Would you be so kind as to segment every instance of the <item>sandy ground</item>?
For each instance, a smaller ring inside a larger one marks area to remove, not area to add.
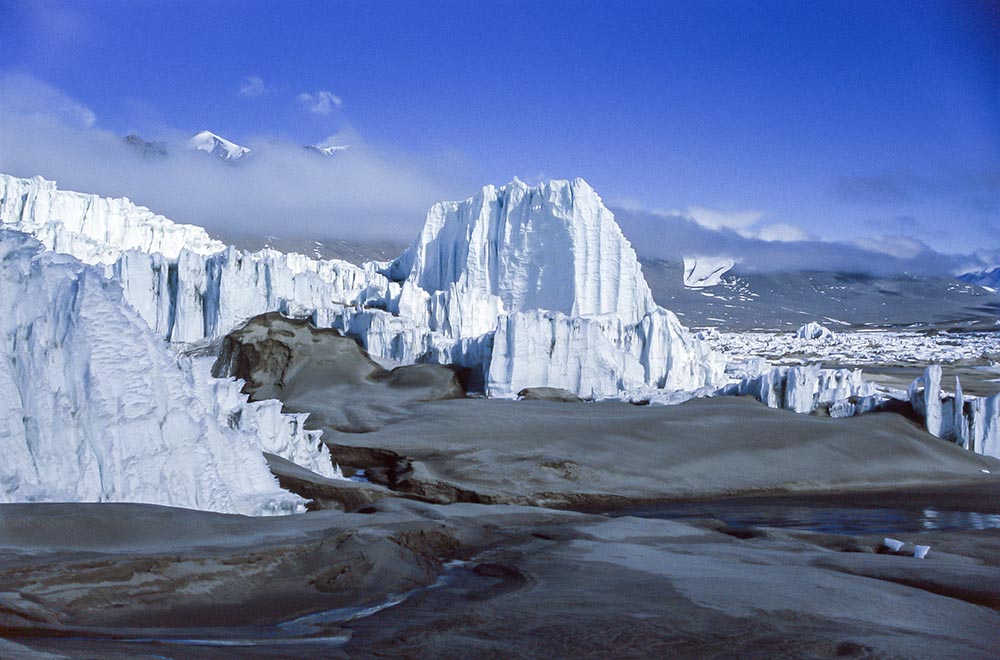
[[[935,544],[943,548],[924,559],[878,554],[879,540],[763,530],[738,536],[704,526],[629,517],[614,518],[534,508],[472,504],[434,505],[387,498],[356,515],[328,511],[265,521],[143,505],[6,505],[0,508],[1,656],[19,658],[707,658],[991,658],[1000,644],[1000,585],[994,560],[998,532],[937,534]]]

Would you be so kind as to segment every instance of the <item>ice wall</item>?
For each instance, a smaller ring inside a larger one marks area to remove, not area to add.
[[[305,453],[319,466],[315,438],[289,426],[301,427],[301,420],[282,418],[279,409],[247,408],[231,383],[212,383],[153,334],[135,311],[124,303],[120,285],[71,257],[45,251],[40,243],[22,233],[0,230],[0,377],[0,442],[6,459],[0,464],[0,501],[131,501],[254,515],[303,511],[304,500],[281,489],[268,469],[260,450],[286,445],[285,454],[302,460]]]
[[[51,250],[74,256],[86,263],[104,266],[105,274],[121,281],[125,298],[157,333],[174,342],[189,342],[224,334],[254,315],[270,311],[282,311],[293,315],[314,316],[319,323],[327,323],[347,306],[362,306],[375,300],[384,305],[389,295],[387,278],[377,272],[378,264],[361,267],[340,260],[316,260],[297,253],[287,254],[268,249],[255,252],[242,251],[210,238],[201,227],[176,223],[124,198],[108,198],[57,189],[55,183],[41,178],[22,179],[0,174],[0,227],[30,233]]]

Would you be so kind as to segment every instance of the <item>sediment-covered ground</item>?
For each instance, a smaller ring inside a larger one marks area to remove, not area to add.
[[[880,536],[853,537],[756,528],[736,530],[707,520],[693,524],[633,517],[611,517],[529,507],[469,504],[436,505],[386,498],[358,513],[322,512],[272,519],[256,519],[142,505],[37,504],[0,506],[0,580],[3,657],[108,658],[610,658],[829,658],[992,658],[1000,641],[998,530],[909,534],[905,540],[933,545],[927,559],[885,553]]]
[[[578,402],[551,391],[532,392],[534,400],[506,401],[464,397],[455,371],[430,365],[386,372],[348,340],[283,321],[228,346],[229,372],[247,379],[249,392],[283,399],[290,410],[308,413],[350,481],[327,479],[274,455],[267,461],[283,486],[313,500],[314,511],[299,516],[252,518],[138,504],[17,504],[0,506],[0,657],[21,658],[767,658],[996,658],[1000,637],[1000,463],[930,436],[913,420],[887,411],[842,420],[770,409],[748,398],[721,397],[665,406]],[[861,509],[879,512],[876,526],[815,525],[811,521]],[[799,524],[752,518],[741,511],[789,511]],[[885,536],[906,542],[897,552],[884,545]],[[913,557],[916,545],[931,546],[925,559]]]

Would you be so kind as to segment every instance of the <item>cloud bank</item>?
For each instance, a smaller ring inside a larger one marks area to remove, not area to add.
[[[731,258],[739,262],[738,269],[749,272],[772,272],[808,270],[853,272],[880,275],[907,273],[923,275],[947,275],[976,267],[976,260],[969,257],[940,254],[924,244],[908,237],[885,236],[862,245],[814,240],[795,235],[796,228],[792,226],[784,240],[768,240],[766,236],[748,236],[742,234],[730,224],[719,224],[714,228],[705,226],[694,218],[686,215],[644,211],[633,208],[614,208],[614,213],[621,227],[641,257],[652,259],[678,260],[687,257],[717,256]]]
[[[318,141],[323,144],[350,144],[352,148],[327,156],[266,136],[247,141],[254,155],[235,167],[205,153],[188,151],[184,144],[190,136],[187,131],[172,130],[169,135],[143,137],[164,141],[168,155],[154,159],[124,142],[123,137],[101,128],[93,112],[81,102],[32,77],[21,74],[0,74],[0,172],[26,177],[38,175],[57,181],[60,188],[110,196],[125,196],[177,221],[202,225],[212,232],[233,236],[277,235],[295,237],[411,240],[419,231],[428,208],[437,201],[464,196],[469,191],[466,183],[458,183],[434,160],[383,151],[366,143],[363,137],[349,131]],[[256,89],[252,78],[246,83]],[[324,97],[318,102],[334,102]]]
[[[427,209],[437,201],[469,197],[483,182],[456,179],[451,160],[385,152],[366,143],[362,136],[349,130],[315,141],[321,145],[351,145],[328,156],[266,135],[246,142],[253,155],[235,165],[183,146],[193,131],[168,130],[166,135],[144,136],[158,141],[145,151],[100,126],[98,116],[83,103],[28,75],[0,73],[0,172],[26,177],[40,175],[57,181],[61,189],[127,197],[177,221],[196,224],[231,240],[271,235],[290,238],[408,241],[419,232]],[[741,269],[762,272],[790,270],[829,270],[887,274],[903,272],[940,275],[992,267],[1000,263],[1000,252],[963,256],[941,254],[909,235],[920,223],[907,215],[872,229],[872,235],[853,244],[817,241],[792,224],[769,223],[761,210],[726,212],[698,206],[683,212],[648,212],[627,201],[614,210],[620,224],[642,257],[677,260],[687,256],[723,256],[738,260]],[[890,179],[844,181],[844,194],[885,200],[899,197],[913,182],[906,177]],[[298,100],[310,112],[325,114],[340,106],[340,99],[328,91],[301,95]],[[262,78],[250,76],[239,92],[250,97],[268,92]],[[994,180],[977,181],[980,190],[992,190]]]

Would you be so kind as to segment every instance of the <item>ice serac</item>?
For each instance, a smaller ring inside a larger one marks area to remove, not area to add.
[[[686,390],[698,389],[717,382],[724,365],[722,357],[687,332],[671,312],[660,309],[645,316],[636,324],[630,324],[612,314],[578,317],[540,310],[515,313],[501,317],[493,343],[488,375],[488,388],[491,395],[507,397],[527,388],[543,386],[564,389],[583,397],[595,398],[647,389]]]
[[[177,357],[123,300],[120,285],[103,277],[100,271],[67,256],[44,251],[41,244],[23,233],[0,230],[0,375],[0,442],[5,456],[0,468],[0,501],[131,501],[255,515],[302,511],[304,500],[281,489],[263,461],[260,435],[234,424],[219,423],[220,408],[204,399],[202,386],[186,361]],[[228,409],[233,413],[241,407],[236,401]]]
[[[956,376],[954,394],[948,394],[942,390],[942,368],[936,364],[928,366],[923,375],[914,380],[909,387],[908,396],[914,412],[922,419],[928,432],[936,437],[953,442],[971,451],[981,454],[1000,458],[1000,394],[989,397],[972,397],[964,394],[959,380]]]
[[[186,366],[192,373],[197,395],[222,427],[237,430],[253,437],[261,451],[276,455],[327,478],[344,478],[342,473],[332,460],[329,450],[322,440],[322,431],[305,429],[309,413],[283,413],[283,402],[276,399],[268,399],[250,402],[248,395],[243,392],[245,381],[235,378],[216,378],[212,376],[212,366],[215,360],[210,357],[193,358]]]
[[[719,394],[728,395],[752,396],[769,407],[789,410],[799,413],[809,413],[821,408],[825,409],[833,416],[851,416],[877,408],[880,403],[880,398],[873,383],[865,380],[860,369],[824,369],[819,364],[787,367],[773,367],[760,360],[755,373],[720,389]]]
[[[247,253],[211,240],[203,230],[176,224],[126,200],[111,200],[57,190],[50,181],[4,177],[0,213],[5,226],[33,233],[48,247],[103,266],[106,274],[121,281],[126,299],[158,334],[171,341],[184,343],[222,336],[255,315],[273,311],[312,320],[317,326],[336,328],[360,340],[371,355],[385,365],[440,361],[472,369],[492,394],[509,396],[525,386],[572,386],[581,396],[612,397],[636,382],[646,388],[698,389],[721,384],[723,359],[687,333],[674,316],[655,304],[635,253],[597,193],[581,179],[530,186],[517,180],[503,187],[488,186],[470,200],[435,204],[418,239],[396,261],[360,266],[268,250]],[[529,326],[536,326],[549,337],[550,352],[522,341]]]
[[[29,233],[51,250],[72,255],[86,263],[112,265],[127,251],[136,251],[148,254],[159,254],[170,260],[177,259],[182,250],[199,255],[208,255],[225,249],[225,244],[212,239],[202,227],[176,223],[124,198],[109,198],[96,195],[59,190],[54,182],[38,177],[21,179],[0,173],[0,228]]]
[[[635,253],[597,193],[584,180],[556,181],[532,187],[516,179],[504,187],[487,186],[473,198],[460,202],[442,202],[431,207],[419,238],[392,266],[393,271],[404,276],[411,289],[404,288],[400,306],[419,302],[408,298],[415,293],[414,287],[428,294],[447,293],[451,304],[462,307],[472,300],[493,302],[482,307],[508,313],[538,309],[561,313],[572,317],[607,314],[615,314],[627,323],[634,323],[656,308]],[[458,327],[463,335],[473,335],[494,329],[495,322],[484,314],[461,316]]]

